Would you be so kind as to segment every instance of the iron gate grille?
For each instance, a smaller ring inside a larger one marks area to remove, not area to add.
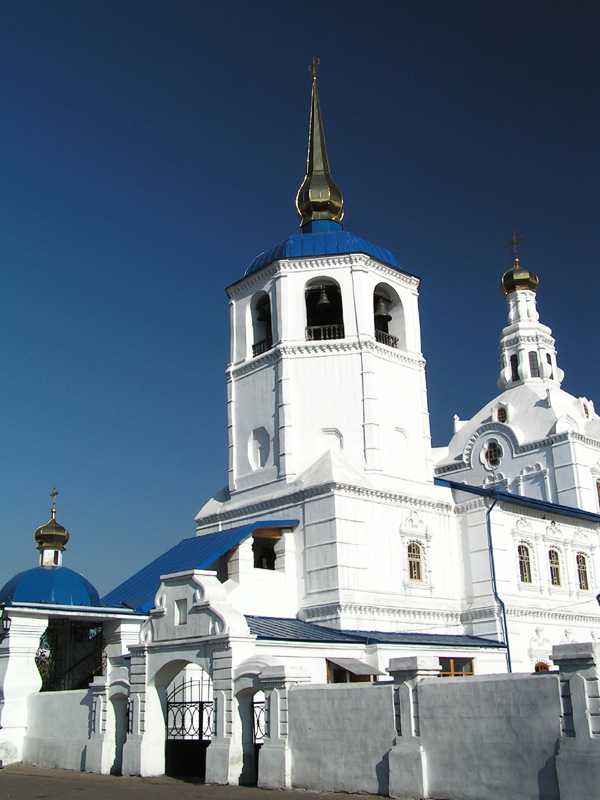
[[[175,687],[167,697],[167,719],[166,732],[168,740],[210,741],[213,733],[213,700],[202,699],[205,688],[203,682],[196,680],[189,680]]]
[[[260,745],[264,743],[264,739],[266,735],[266,717],[265,700],[254,700],[253,705],[253,736],[255,745]]]

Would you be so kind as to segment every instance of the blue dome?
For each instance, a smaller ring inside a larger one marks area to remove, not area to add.
[[[388,251],[349,232],[341,230],[329,230],[296,234],[279,243],[267,251],[260,254],[253,260],[245,272],[245,276],[249,275],[278,259],[285,258],[302,257],[322,255],[334,255],[350,253],[364,253],[399,270],[401,269],[395,257]]]
[[[62,566],[39,566],[19,573],[9,580],[0,591],[0,604],[6,604],[12,602],[21,602],[42,603],[51,605],[100,606],[100,601],[98,593],[91,583],[79,573]]]

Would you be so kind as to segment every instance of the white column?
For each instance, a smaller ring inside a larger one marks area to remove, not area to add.
[[[5,613],[11,618],[10,632],[0,646],[0,726],[0,759],[4,765],[21,761],[23,752],[23,742],[27,728],[28,706],[28,696],[39,691],[43,682],[35,661],[41,637],[48,625],[48,617],[27,616],[21,612],[17,615],[8,608]]]

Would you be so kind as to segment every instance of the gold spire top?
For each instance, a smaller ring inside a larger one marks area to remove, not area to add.
[[[38,544],[36,549],[41,550],[48,548],[59,550],[63,550],[70,537],[68,532],[63,526],[56,522],[56,513],[55,502],[58,492],[55,486],[50,495],[52,499],[51,517],[49,521],[45,524],[36,529],[34,536]]]
[[[503,274],[502,281],[503,291],[505,295],[518,290],[529,290],[535,292],[539,283],[539,279],[536,274],[525,268],[520,266],[518,255],[518,243],[524,240],[524,235],[517,237],[517,233],[514,229],[511,233],[512,237],[510,241],[505,243],[505,248],[512,247],[514,255],[514,263],[512,268]]]
[[[318,220],[329,220],[340,224],[343,217],[343,195],[330,174],[317,87],[316,70],[320,60],[314,57],[308,68],[312,75],[311,107],[306,175],[297,193],[296,202],[301,227]]]

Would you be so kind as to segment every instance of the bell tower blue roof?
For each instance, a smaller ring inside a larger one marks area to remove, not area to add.
[[[256,256],[246,270],[244,277],[256,272],[276,260],[288,258],[346,254],[353,253],[364,253],[396,269],[401,270],[399,263],[389,251],[350,232],[342,230],[341,224],[330,223],[332,229],[324,230],[313,230],[293,235],[280,242],[268,250]],[[312,228],[318,227],[313,223]]]

